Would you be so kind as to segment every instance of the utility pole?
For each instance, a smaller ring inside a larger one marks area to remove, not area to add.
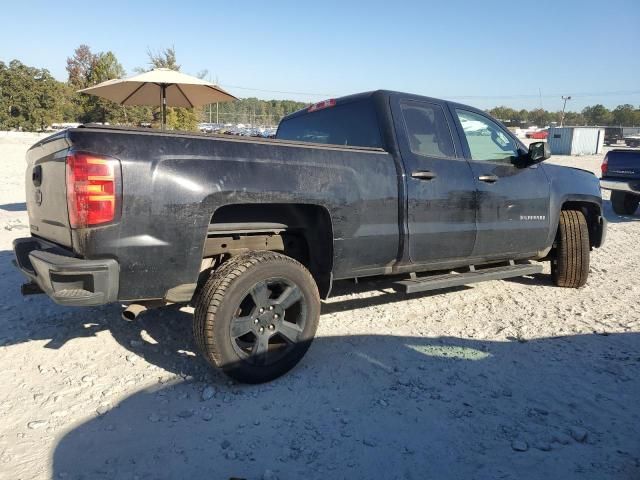
[[[218,102],[216,102],[216,124],[218,125],[220,124],[219,119],[219,111]],[[215,85],[218,86],[219,84],[218,76],[216,75],[215,81]]]
[[[566,104],[568,100],[571,100],[571,96],[562,96],[563,103],[563,107],[562,112],[560,126],[561,127],[563,126],[564,118],[565,114]]]
[[[541,88],[539,88],[539,95],[540,105],[540,109],[543,109],[543,105],[542,96]]]

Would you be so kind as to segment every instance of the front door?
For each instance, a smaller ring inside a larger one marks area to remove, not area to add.
[[[410,261],[414,263],[432,263],[445,260],[465,258],[471,255],[476,237],[475,185],[470,165],[464,158],[461,146],[451,133],[454,129],[453,119],[444,104],[433,101],[394,100],[392,104],[394,119],[396,124],[402,160],[405,165],[408,202],[407,208],[409,237],[408,241]]]
[[[473,257],[494,258],[505,258],[522,254],[537,252],[545,248],[550,227],[549,212],[549,181],[544,171],[536,165],[522,168],[515,165],[515,159],[525,153],[521,144],[496,122],[486,116],[476,112],[455,108],[455,114],[458,129],[463,132],[462,139],[467,144],[463,146],[472,170],[478,193],[477,236],[473,253]]]

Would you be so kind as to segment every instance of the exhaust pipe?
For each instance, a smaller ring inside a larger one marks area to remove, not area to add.
[[[21,285],[21,293],[23,296],[39,294],[43,294],[45,292],[34,282],[29,282]]]
[[[146,306],[138,304],[130,304],[123,310],[122,314],[122,318],[126,321],[132,322],[137,318],[139,314],[147,310]]]

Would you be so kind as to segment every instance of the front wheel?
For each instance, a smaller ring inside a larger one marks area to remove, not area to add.
[[[240,255],[229,260],[211,275],[199,293],[195,306],[194,333],[197,345],[207,360],[233,378],[243,383],[260,383],[272,380],[286,373],[298,363],[309,348],[317,328],[320,312],[320,299],[315,281],[306,268],[294,259],[275,252],[259,251]]]
[[[555,254],[551,261],[551,270],[554,283],[559,287],[579,288],[586,284],[589,271],[590,247],[588,225],[584,214],[577,210],[563,210],[561,212],[556,240]]]
[[[615,213],[619,215],[633,215],[637,211],[640,201],[640,197],[627,193],[620,191],[611,191],[611,199],[612,207]]]

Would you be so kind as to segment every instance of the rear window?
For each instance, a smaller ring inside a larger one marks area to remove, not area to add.
[[[323,109],[291,118],[280,123],[276,137],[277,139],[340,145],[381,148],[382,143],[375,110],[371,101],[358,101]]]

